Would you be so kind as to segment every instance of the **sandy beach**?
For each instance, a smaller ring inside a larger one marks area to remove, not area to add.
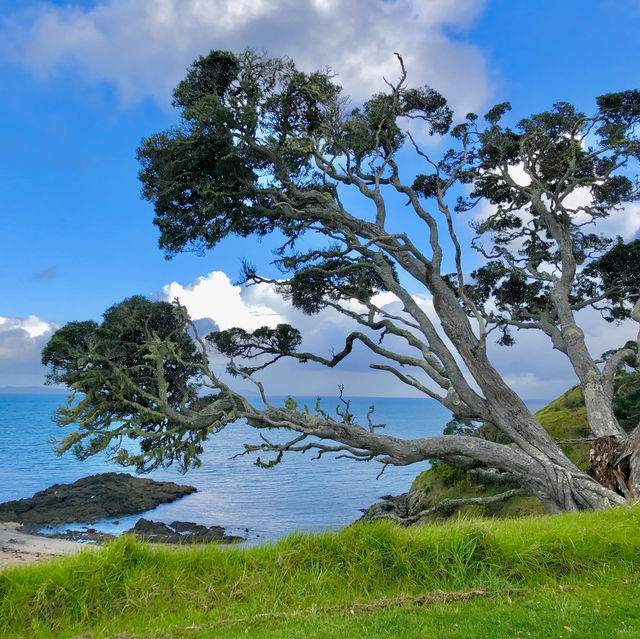
[[[50,558],[54,556],[74,554],[88,547],[95,546],[62,539],[50,539],[44,536],[28,534],[20,531],[20,524],[11,522],[0,522],[0,568],[9,565],[30,563],[36,561]]]

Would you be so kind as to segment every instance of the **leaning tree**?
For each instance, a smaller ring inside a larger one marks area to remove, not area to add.
[[[473,113],[452,129],[452,113],[443,97],[429,87],[409,88],[401,57],[399,81],[358,108],[350,108],[329,72],[302,73],[288,60],[215,51],[195,62],[173,95],[181,114],[180,126],[145,139],[139,151],[144,196],[154,203],[161,247],[170,255],[189,249],[211,249],[228,236],[276,235],[282,239],[276,261],[282,276],[268,281],[247,265],[246,282],[268,282],[303,312],[313,314],[328,307],[352,320],[353,330],[333,356],[301,351],[302,335],[292,326],[263,327],[251,333],[237,328],[200,336],[182,306],[131,298],[108,310],[102,323],[74,322],[57,331],[42,354],[52,381],[67,384],[79,398],[58,411],[60,423],[79,426],[59,447],[86,457],[115,444],[117,461],[146,469],[176,460],[185,468],[198,463],[204,442],[212,433],[241,418],[262,432],[261,443],[246,450],[272,452],[271,465],[289,451],[337,451],[352,457],[399,465],[435,459],[488,476],[499,475],[541,500],[549,513],[622,504],[635,487],[624,478],[627,493],[616,485],[605,486],[574,465],[493,366],[487,352],[493,330],[510,342],[509,327],[542,329],[569,356],[583,385],[593,434],[622,436],[611,413],[610,378],[622,362],[638,366],[636,346],[616,350],[603,367],[589,355],[574,315],[583,306],[605,302],[613,320],[638,312],[637,245],[612,244],[587,230],[589,222],[637,196],[628,164],[638,158],[637,126],[640,104],[637,91],[601,97],[596,114],[587,118],[564,103],[520,123],[514,131],[500,124],[506,105],[490,110],[483,126]],[[371,352],[373,369],[384,371],[450,409],[467,432],[408,440],[385,435],[372,423],[358,425],[347,409],[333,418],[318,408],[301,410],[292,400],[282,407],[272,405],[256,373],[284,357],[334,366],[350,355],[356,342]],[[477,221],[475,247],[486,254],[488,263],[472,274],[466,274],[456,213],[482,201],[490,208]],[[262,398],[257,406],[228,386],[212,368],[208,355],[211,348],[229,357],[228,370],[255,383]],[[453,147],[435,161],[406,129],[409,122],[437,135],[450,134]],[[419,288],[431,295],[437,322],[410,292]],[[495,440],[472,436],[477,424],[491,424],[502,435]],[[375,303],[381,290],[392,294],[400,306],[396,313]],[[272,442],[269,428],[293,433],[286,443]],[[410,150],[425,167],[420,174],[405,163]],[[523,166],[529,180],[524,185],[513,176]],[[135,452],[122,447],[127,438],[140,441]],[[568,204],[572,193],[586,198],[586,204]],[[361,201],[356,208],[346,205],[356,193]]]

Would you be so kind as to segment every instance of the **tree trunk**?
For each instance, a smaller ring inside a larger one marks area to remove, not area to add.
[[[432,289],[434,294],[434,305],[445,332],[463,358],[466,365],[485,397],[490,421],[513,441],[513,445],[520,449],[532,459],[536,468],[531,474],[532,492],[540,498],[548,512],[552,513],[568,510],[601,509],[624,503],[624,498],[602,485],[574,465],[537,420],[532,415],[522,400],[505,382],[488,360],[484,344],[473,333],[470,322],[451,291],[446,285],[436,281]]]
[[[551,298],[560,321],[561,337],[568,357],[579,380],[584,398],[589,426],[593,435],[597,437],[605,437],[609,436],[624,437],[625,433],[619,425],[613,411],[613,394],[612,379],[607,379],[599,369],[588,349],[585,342],[584,333],[576,323],[574,313],[568,301],[569,291],[568,285],[564,282],[557,282],[551,294]]]

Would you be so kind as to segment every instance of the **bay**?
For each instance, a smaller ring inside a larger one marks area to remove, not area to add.
[[[143,514],[147,518],[168,523],[177,520],[224,526],[232,534],[240,534],[252,542],[273,540],[295,531],[333,529],[345,526],[360,516],[360,509],[366,508],[385,494],[399,494],[408,490],[415,476],[428,467],[428,462],[401,467],[388,466],[382,476],[376,479],[382,467],[379,463],[337,459],[331,452],[318,459],[313,459],[314,453],[290,453],[275,467],[266,470],[255,465],[255,454],[231,458],[243,450],[243,443],[259,443],[259,432],[243,423],[236,423],[209,438],[200,467],[181,475],[175,467],[156,469],[147,476],[157,480],[167,480],[194,485],[199,491],[171,504],[165,504]],[[24,498],[55,483],[68,483],[88,475],[101,472],[135,472],[110,462],[104,453],[80,462],[70,452],[58,458],[53,451],[52,439],[63,437],[68,430],[59,428],[51,419],[54,409],[65,401],[65,397],[56,395],[22,395],[0,394],[0,502]],[[375,404],[374,423],[388,423],[383,432],[397,437],[418,438],[441,433],[452,414],[432,399],[355,398],[350,401],[357,423],[366,424],[366,412]],[[105,532],[120,532],[131,527],[142,514],[120,518],[118,525],[111,520],[98,520],[92,527]],[[321,403],[324,410],[334,413],[338,398],[327,398]],[[314,406],[316,398],[296,398],[300,405]],[[542,407],[545,402],[528,402],[533,410]],[[285,398],[272,398],[273,403],[283,405]],[[82,527],[65,525],[62,529]]]

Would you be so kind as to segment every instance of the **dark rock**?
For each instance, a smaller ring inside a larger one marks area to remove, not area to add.
[[[57,533],[49,536],[55,538],[64,539],[82,542],[91,542],[100,543],[114,539],[115,535],[98,531],[94,529],[87,530],[68,530],[63,533]]]
[[[175,521],[168,525],[163,523],[140,518],[133,528],[126,532],[134,534],[137,538],[147,541],[157,543],[209,543],[213,542],[220,543],[233,543],[246,540],[242,537],[225,535],[225,529],[219,526],[213,526],[209,527],[191,522],[183,522]]]
[[[132,529],[126,532],[131,532],[139,536],[149,537],[154,536],[171,535],[176,532],[163,523],[145,519],[146,518],[140,518]]]
[[[94,523],[96,519],[122,516],[151,510],[160,504],[174,501],[196,491],[196,487],[136,477],[125,473],[104,473],[89,476],[70,484],[57,484],[37,493],[33,497],[0,504],[0,521],[13,521],[22,523],[27,529],[34,530],[47,524],[54,525],[63,523],[80,522]]]

